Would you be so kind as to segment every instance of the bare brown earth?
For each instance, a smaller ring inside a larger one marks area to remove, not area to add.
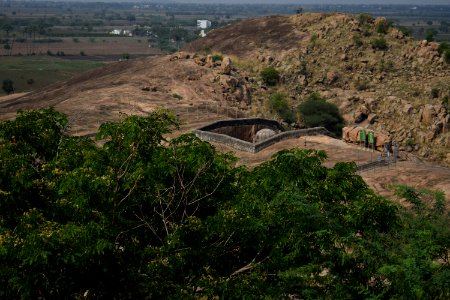
[[[227,53],[246,56],[240,62],[237,56],[230,75],[222,74],[220,66],[205,64],[205,55],[181,54],[173,56],[161,56],[111,63],[103,67],[24,95],[0,97],[0,119],[12,119],[18,110],[52,106],[68,115],[72,125],[71,134],[88,135],[95,133],[101,123],[120,118],[121,113],[145,115],[159,107],[170,109],[179,116],[182,126],[179,132],[188,132],[205,124],[219,119],[250,116],[275,117],[266,107],[265,99],[273,92],[282,91],[289,95],[294,106],[304,93],[318,89],[323,96],[339,105],[345,104],[355,109],[367,102],[378,116],[375,125],[388,131],[396,125],[409,126],[404,130],[398,130],[393,133],[418,138],[415,134],[431,130],[431,125],[422,124],[419,116],[420,104],[411,101],[413,108],[403,113],[408,97],[395,91],[404,82],[402,78],[409,78],[408,84],[420,89],[431,81],[444,81],[450,78],[448,68],[437,62],[442,73],[419,66],[411,71],[411,76],[405,73],[383,75],[398,78],[391,86],[383,82],[370,81],[373,86],[369,90],[357,91],[346,85],[346,81],[351,80],[351,72],[344,73],[337,64],[332,64],[333,58],[323,57],[325,47],[332,48],[332,44],[326,44],[327,40],[319,38],[320,49],[304,50],[309,47],[312,25],[319,32],[332,32],[356,20],[344,15],[313,15],[302,18],[270,17],[252,20],[215,31],[206,38],[192,44],[190,50],[200,51],[206,46]],[[446,194],[447,203],[450,203],[450,170],[416,158],[416,154],[409,153],[410,160],[399,162],[394,166],[360,173],[368,184],[382,195],[392,196],[392,184],[399,184],[443,190]],[[255,154],[237,151],[222,145],[214,145],[221,151],[233,151],[240,159],[239,164],[254,166],[270,158],[276,151],[295,147],[325,150],[329,157],[325,164],[330,167],[339,161],[354,161],[362,163],[376,158],[377,154],[360,150],[356,147],[328,137],[307,137],[305,147],[305,138],[284,141]],[[256,73],[259,68],[271,64],[283,71],[283,83],[273,88],[262,86]],[[312,74],[307,80],[311,83],[303,86],[297,77],[290,77],[295,68],[300,68],[301,61],[292,58],[300,53],[304,57]],[[326,77],[327,61],[342,75],[334,84],[315,82],[320,78]],[[352,50],[348,50],[345,64],[353,62],[354,70],[367,75],[367,62],[352,58]],[[449,152],[446,143],[449,133],[440,133],[432,139],[444,154]],[[396,48],[405,43],[409,48],[414,42],[401,40],[396,42]],[[381,55],[369,49],[364,49],[371,57]],[[341,30],[340,34],[344,40],[348,33]],[[353,113],[344,109],[350,120]],[[273,62],[269,64],[267,56],[273,56]],[[394,53],[386,53],[385,58],[393,57]],[[388,103],[395,103],[401,107],[392,106]],[[376,99],[371,102],[365,99]],[[384,112],[391,110],[391,114]]]
[[[197,51],[207,49],[212,49],[224,53],[239,56],[249,56],[262,49],[279,54],[281,52],[290,51],[300,45],[300,43],[307,44],[309,40],[310,35],[294,26],[290,19],[282,16],[268,16],[268,17],[246,20],[223,28],[217,29],[209,33],[207,39],[199,39],[186,46],[186,51]]]

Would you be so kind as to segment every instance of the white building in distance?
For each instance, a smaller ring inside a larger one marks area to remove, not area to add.
[[[122,29],[115,29],[111,31],[110,30],[109,34],[114,35],[128,36],[131,37],[133,36],[132,32],[130,30]]]
[[[197,27],[201,29],[206,29],[210,27],[211,27],[211,21],[207,20],[197,20]]]

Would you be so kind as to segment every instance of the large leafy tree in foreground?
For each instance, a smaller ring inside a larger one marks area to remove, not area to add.
[[[354,171],[354,164],[340,163],[329,169],[321,165],[326,158],[325,152],[293,150],[279,152],[269,161],[251,170],[234,166],[235,158],[228,154],[218,154],[211,145],[191,135],[183,135],[169,141],[164,138],[177,124],[173,114],[159,110],[146,117],[125,116],[118,122],[102,124],[97,143],[87,138],[70,136],[65,133],[68,125],[66,116],[52,109],[20,112],[16,120],[0,122],[0,298],[194,298],[218,296],[222,298],[374,298],[445,298],[449,296],[449,242],[448,218],[441,204],[430,210],[425,207],[405,212],[371,191]]]

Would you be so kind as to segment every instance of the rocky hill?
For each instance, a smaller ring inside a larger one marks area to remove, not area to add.
[[[390,135],[392,139],[400,143],[403,149],[433,159],[450,163],[450,114],[448,97],[450,93],[450,66],[438,51],[439,43],[414,40],[392,26],[383,18],[373,19],[366,15],[354,16],[342,14],[314,14],[310,13],[288,17],[275,16],[244,21],[209,33],[207,37],[196,41],[185,49],[190,52],[215,51],[231,56],[240,70],[245,71],[252,91],[252,106],[258,114],[266,114],[265,101],[267,95],[275,91],[282,91],[289,95],[291,104],[294,108],[309,92],[318,92],[329,101],[337,104],[349,124],[359,123],[378,132]],[[273,88],[265,86],[259,78],[260,69],[270,65],[281,71],[281,83]]]
[[[101,68],[21,97],[0,99],[0,118],[12,118],[18,109],[52,106],[70,115],[73,125],[72,130],[79,134],[88,134],[95,131],[99,123],[116,118],[122,113],[146,114],[157,106],[163,106],[175,111],[188,127],[193,127],[212,118],[231,114],[226,108],[232,107],[235,115],[276,117],[268,107],[267,99],[273,92],[284,92],[288,97],[293,109],[311,92],[318,92],[329,101],[337,104],[349,125],[357,123],[387,135],[401,144],[403,149],[431,159],[450,163],[450,118],[448,100],[450,89],[450,66],[439,53],[437,43],[412,40],[383,19],[373,19],[368,16],[353,16],[342,14],[317,14],[309,13],[295,16],[274,16],[248,20],[209,32],[207,37],[197,40],[177,54],[113,63]],[[260,78],[260,70],[272,65],[281,73],[280,82],[273,87],[265,85]]]

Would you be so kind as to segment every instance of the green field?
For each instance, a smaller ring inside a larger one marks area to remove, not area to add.
[[[72,60],[46,56],[34,56],[30,57],[0,57],[0,82],[6,79],[12,80],[14,84],[15,92],[26,92],[40,88],[60,80],[63,80],[71,77],[84,71],[96,68],[105,64],[103,62],[99,62],[83,60]],[[4,90],[0,90],[0,95],[4,95]]]

